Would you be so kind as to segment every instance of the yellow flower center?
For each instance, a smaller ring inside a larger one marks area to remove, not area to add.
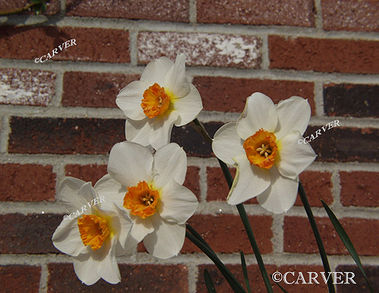
[[[156,210],[157,210],[160,197],[159,191],[155,189],[150,186],[144,181],[137,183],[137,186],[129,187],[127,193],[125,194],[123,207],[131,210],[131,214],[145,219],[155,214]]]
[[[261,129],[245,140],[243,146],[245,150],[247,157],[251,164],[266,169],[270,169],[274,164],[278,154],[278,147],[274,133],[270,132]]]
[[[144,91],[141,106],[145,114],[149,118],[154,118],[158,116],[161,116],[166,113],[169,109],[174,98],[175,98],[173,94],[156,83],[155,83]]]
[[[101,248],[105,240],[109,237],[110,233],[109,226],[107,220],[102,217],[94,215],[82,215],[78,220],[78,225],[81,238],[84,245],[87,246],[89,245],[94,250]]]

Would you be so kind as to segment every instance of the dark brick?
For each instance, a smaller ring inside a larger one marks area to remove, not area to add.
[[[189,2],[184,0],[177,0],[153,1],[149,0],[127,1],[118,0],[110,2],[105,2],[101,0],[66,0],[66,14],[72,16],[99,17],[125,18],[130,19],[142,19],[163,21],[184,22],[189,22]]]
[[[323,26],[324,30],[337,30],[360,31],[379,31],[379,2],[374,0],[362,0],[358,1],[354,0],[322,0],[321,5],[322,10]]]
[[[87,165],[77,165],[74,164],[70,165],[66,165],[65,168],[65,175],[77,178],[87,182],[91,181],[93,185],[102,177],[106,174],[107,174],[107,165],[97,165],[93,164]]]
[[[189,166],[187,169],[187,171],[185,181],[183,185],[190,189],[197,197],[199,201],[200,199],[200,187],[199,182],[200,178],[199,173],[200,169],[199,167]]]
[[[379,85],[365,85],[343,84],[328,84],[324,86],[323,94],[324,96],[324,107],[325,113],[330,116],[375,117],[379,117],[379,105],[378,101],[379,93]]]
[[[83,72],[67,72],[64,74],[62,103],[63,106],[100,107],[117,107],[115,101],[117,96],[121,89],[131,82],[138,79],[140,75],[131,75],[107,73]]]
[[[1,292],[5,293],[22,292],[39,293],[40,274],[41,276],[41,268],[37,266],[19,265],[0,265],[0,276]]]
[[[0,215],[0,253],[7,254],[25,254],[58,253],[58,252],[53,245],[51,238],[55,230],[62,220],[62,215],[46,214],[40,215],[4,214],[6,215]]]
[[[300,37],[298,38],[288,38],[271,35],[269,41],[270,69],[291,69],[307,71],[334,72],[355,73],[365,73],[370,74],[379,73],[379,42],[375,41],[355,40],[331,39],[321,39]]]
[[[0,32],[0,54],[1,58],[17,59],[28,59],[32,60],[52,52],[52,50],[68,40],[72,39],[76,39],[76,46],[71,46],[65,49],[57,55],[52,60],[94,61],[101,62],[112,62],[121,63],[130,62],[129,45],[129,35],[128,31],[112,29],[91,28],[58,27],[54,26],[34,27],[29,26],[23,27],[19,27],[3,26]]]
[[[356,265],[339,265],[336,269],[336,271],[343,272],[353,272],[355,275],[353,279],[357,284],[345,284],[337,285],[337,293],[368,293],[373,291],[370,291],[364,278],[362,274]],[[370,284],[374,291],[376,291],[379,289],[379,266],[363,266],[365,272],[368,278]]]
[[[305,26],[307,27],[314,26],[314,20],[315,8],[312,0],[300,1],[302,0],[290,0],[283,3],[274,0],[262,1],[250,1],[238,0],[234,1],[228,0],[199,0],[197,3],[197,18],[198,22],[209,23],[225,23],[240,24],[263,25],[277,25],[300,26]]]
[[[8,12],[14,11],[18,9],[21,9],[31,2],[27,0],[16,0],[10,1],[4,0],[0,0],[0,11],[3,12]],[[46,11],[42,14],[47,15],[52,15],[57,14],[60,10],[60,1],[58,0],[51,0],[46,3]],[[22,12],[16,13],[19,14],[35,14],[34,10],[29,9],[29,10]]]
[[[307,98],[311,106],[313,115],[315,111],[314,98],[314,84],[310,82],[305,82],[278,80],[250,79],[223,77],[218,77],[198,76],[193,79],[193,83],[197,88],[201,94],[204,108],[204,110],[209,111],[234,112],[242,112],[245,106],[246,98],[255,92],[261,92],[270,97],[273,101],[275,103],[295,95]]]
[[[52,263],[48,265],[49,274],[48,285],[48,292],[59,292],[66,293],[68,289],[71,292],[123,292],[143,292],[147,293],[154,292],[160,293],[188,292],[188,270],[186,266],[180,265],[131,265],[123,264],[119,265],[121,277],[121,282],[117,284],[110,284],[101,279],[96,284],[89,286],[82,284],[75,274],[74,269],[72,264]]]
[[[51,201],[54,200],[56,180],[56,176],[53,172],[52,166],[45,166],[33,164],[0,164],[0,201],[40,201],[47,200]]]
[[[353,172],[340,172],[341,196],[341,201],[342,205],[347,206],[356,206],[379,207],[379,198],[377,193],[379,189],[379,172],[371,172],[355,171]]]

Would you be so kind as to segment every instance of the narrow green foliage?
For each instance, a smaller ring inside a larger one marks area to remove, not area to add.
[[[248,273],[246,264],[245,257],[243,251],[240,251],[241,260],[241,264],[245,281],[246,285],[246,286],[248,293],[251,293],[251,290],[248,277]]]
[[[208,271],[205,268],[204,273],[204,278],[205,282],[208,292],[209,293],[216,293],[216,291],[214,285],[214,284]]]

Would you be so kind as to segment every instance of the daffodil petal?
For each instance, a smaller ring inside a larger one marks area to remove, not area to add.
[[[128,241],[130,237],[128,237],[130,232],[133,225],[133,223],[126,212],[118,206],[114,205],[114,208],[116,215],[113,219],[114,222],[117,222],[118,230],[117,228],[118,241],[124,251],[124,254],[131,254],[135,252],[135,250],[137,243],[136,241],[132,242],[133,241]]]
[[[89,254],[85,255],[80,255],[74,258],[73,260],[74,270],[78,278],[85,284],[89,286],[89,285],[93,285],[95,283],[101,278],[96,269],[96,265],[97,265],[96,261]]]
[[[281,147],[279,153],[280,160],[277,162],[277,167],[281,175],[292,179],[296,179],[298,175],[302,172],[313,162],[316,157],[315,152],[309,144],[299,144],[298,141],[302,137],[299,132],[293,132],[288,134],[280,140]]]
[[[104,198],[104,202],[100,203],[99,206],[102,209],[108,211],[115,211],[114,204],[121,207],[123,204],[123,199],[126,193],[126,187],[122,185],[116,180],[111,177],[110,174],[106,174],[100,179],[96,183],[94,188],[98,192],[99,196]]]
[[[242,156],[245,152],[243,148],[243,143],[240,137],[237,133],[236,128],[237,124],[236,122],[232,122],[224,125],[216,131],[212,144],[212,149],[216,156],[224,162],[228,164],[233,165],[235,162],[234,158]]]
[[[116,284],[120,282],[121,278],[116,258],[116,240],[117,239],[113,238],[109,241],[111,242],[109,251],[102,261],[101,262],[97,267],[98,269],[98,273],[102,279],[103,279],[107,282],[112,284]]]
[[[121,90],[116,99],[116,103],[119,108],[123,111],[126,117],[135,120],[141,120],[146,117],[141,106],[141,102],[143,98],[144,91],[150,86],[148,82],[142,81],[133,81]]]
[[[178,118],[178,114],[176,111],[172,111],[167,117],[163,118],[155,118],[151,121],[150,125],[153,130],[149,135],[149,142],[151,146],[155,149],[158,149],[166,145],[170,142],[172,129],[174,124]]]
[[[162,219],[158,216],[154,222],[154,232],[146,236],[144,240],[144,245],[148,252],[154,256],[158,258],[165,259],[178,255],[183,246],[185,237],[185,225],[180,225],[172,223],[167,222]]]
[[[186,96],[189,92],[190,90],[189,83],[186,77],[185,72],[185,56],[184,54],[181,54],[177,55],[176,60],[174,66],[172,66],[168,72],[165,77],[165,85],[174,95],[178,97],[182,97]]]
[[[236,159],[237,165],[237,172],[231,189],[228,196],[227,200],[228,204],[232,205],[236,205],[255,197],[263,192],[270,186],[271,182],[270,176],[270,172],[261,168],[251,165],[246,156],[241,156]]]
[[[269,211],[277,214],[285,212],[289,210],[293,205],[296,199],[298,187],[298,179],[295,180],[286,178],[280,175],[274,166],[271,171],[272,181],[271,186],[264,192],[258,196],[258,201],[262,207]]]
[[[57,200],[58,200],[65,204],[65,205],[70,212],[77,211],[75,210],[81,209],[82,206],[87,204],[87,202],[93,199],[92,191],[88,193],[82,191],[86,190],[90,190],[87,186],[92,184],[73,177],[65,177],[60,184],[57,193]],[[82,190],[79,196],[79,191]]]
[[[140,80],[148,82],[151,86],[153,83],[157,83],[161,86],[164,85],[165,79],[165,77],[170,69],[174,66],[174,64],[171,60],[166,57],[161,57],[149,63],[148,63],[143,72]]]
[[[149,122],[149,118],[145,118],[145,119],[137,121],[133,120],[126,120],[125,127],[125,136],[128,141],[134,142],[140,144],[144,146],[148,146],[150,144],[149,139],[152,132],[154,131],[151,126]]]
[[[278,122],[278,117],[276,109],[274,104],[272,100],[267,96],[261,93],[257,92],[247,98],[245,108],[238,121],[237,122],[237,131],[240,137],[244,140],[256,133],[259,129],[263,128],[264,130],[272,132],[276,129]]]
[[[113,146],[110,153],[108,164],[108,173],[121,184],[127,187],[137,185],[141,181],[145,181],[150,182],[152,173],[153,156],[149,149],[132,142],[121,142]]]
[[[174,124],[177,126],[182,126],[187,124],[195,119],[203,108],[201,97],[197,89],[190,83],[190,92],[185,96],[181,98],[176,99],[174,103],[174,109],[178,112],[179,116],[178,121]]]
[[[146,236],[154,231],[154,228],[152,222],[150,218],[144,219],[142,219],[134,215],[133,220],[133,225],[130,231],[129,237],[130,236],[138,242],[142,241]]]
[[[83,244],[78,227],[76,218],[72,219],[64,218],[60,225],[58,226],[53,235],[52,238],[53,245],[59,250],[64,253],[73,256],[77,256],[80,254],[86,253],[87,247]]]
[[[165,186],[162,190],[161,196],[160,211],[160,216],[168,222],[173,223],[184,224],[194,213],[198,205],[197,197],[187,188],[183,186],[173,180]]]
[[[311,109],[309,104],[307,100],[300,97],[294,96],[290,98],[282,101],[278,103],[277,107],[277,111],[279,119],[279,127],[275,134],[278,140],[280,139],[289,133],[293,131],[299,131],[301,135],[305,132],[309,122],[311,114]]]

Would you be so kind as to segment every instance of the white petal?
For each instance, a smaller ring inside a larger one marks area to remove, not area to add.
[[[92,200],[91,195],[84,194],[84,197],[78,194],[80,189],[87,183],[83,181],[76,178],[70,177],[65,177],[60,184],[57,193],[57,200],[63,202],[68,209],[70,213],[75,211],[79,209],[89,201]]]
[[[185,236],[185,225],[180,225],[166,222],[162,219],[159,220],[159,216],[154,219],[154,232],[146,236],[144,240],[144,245],[148,252],[154,256],[158,258],[165,259],[178,255],[183,245]]]
[[[73,262],[74,266],[74,270],[78,278],[84,283],[89,286],[89,285],[93,285],[95,283],[100,279],[100,275],[98,274],[95,260],[89,254],[85,255],[80,255],[74,258]]]
[[[233,165],[235,162],[234,158],[238,157],[246,153],[243,148],[243,143],[240,137],[237,133],[236,128],[237,122],[232,122],[224,125],[216,131],[212,144],[212,149],[216,156],[224,162],[228,164]]]
[[[175,101],[174,106],[175,110],[179,113],[179,118],[175,126],[182,126],[187,124],[196,118],[202,109],[203,107],[201,97],[197,89],[190,83],[190,91],[185,97],[179,98]]]
[[[197,197],[187,188],[183,186],[173,180],[165,186],[162,190],[161,195],[160,216],[168,222],[172,222],[180,224],[184,224],[194,213],[198,205]]]
[[[110,153],[108,165],[108,173],[115,179],[123,185],[127,187],[138,185],[138,182],[143,181],[149,182],[151,179],[153,156],[148,148],[142,146],[131,142],[121,142],[113,146]]]
[[[151,143],[149,142],[150,134],[154,131],[151,127],[149,122],[149,118],[145,118],[145,119],[138,121],[130,120],[126,120],[125,129],[125,135],[127,140],[133,142],[140,144],[144,146],[147,146]]]
[[[131,119],[136,120],[141,120],[146,117],[141,106],[141,102],[143,98],[143,94],[145,90],[149,87],[149,83],[142,81],[133,81],[121,90],[116,99],[116,103],[119,108],[124,112],[125,116]]]
[[[122,185],[108,174],[106,174],[96,183],[94,188],[98,193],[101,199],[105,200],[98,206],[102,209],[108,211],[115,211],[114,207],[115,203],[118,207],[123,207],[123,200],[126,193],[126,187]]]
[[[152,223],[151,218],[142,219],[137,216],[132,217],[133,221],[133,225],[130,231],[130,236],[136,240],[138,242],[142,241],[146,236],[154,231],[154,228]]]
[[[271,184],[270,173],[269,171],[250,164],[245,154],[237,159],[237,170],[233,185],[229,193],[227,201],[230,205],[235,205],[239,204],[260,194],[268,188]]]
[[[144,70],[141,76],[141,80],[150,83],[150,85],[157,83],[161,86],[164,84],[166,74],[167,74],[170,69],[170,68],[174,66],[174,63],[166,57],[161,57],[149,63]]]
[[[302,137],[299,132],[292,132],[284,137],[280,140],[279,157],[280,159],[277,164],[277,167],[281,175],[289,178],[296,179],[298,175],[302,172],[313,162],[316,157],[315,152],[309,144],[299,144],[298,141]]]
[[[298,180],[289,179],[281,176],[274,166],[272,169],[272,183],[270,187],[264,192],[258,196],[258,201],[262,207],[271,212],[276,213],[282,213],[288,211],[293,205],[296,199],[298,187]]]
[[[103,279],[107,282],[113,284],[119,283],[121,280],[121,278],[116,258],[116,239],[112,238],[111,242],[111,246],[108,253],[98,266],[98,273],[102,279]]]
[[[172,129],[174,124],[178,118],[178,114],[175,110],[167,116],[163,118],[158,117],[151,120],[150,126],[154,130],[150,133],[149,138],[149,142],[152,147],[156,149],[158,149],[166,145],[170,142]]]
[[[118,240],[121,246],[124,250],[124,254],[130,254],[134,253],[138,242],[134,241],[135,242],[128,241],[128,237],[130,232],[133,225],[132,221],[128,216],[124,209],[117,207],[115,207],[116,212],[117,216],[116,217],[115,216],[113,221],[118,221],[118,224],[120,228],[118,232]]]
[[[65,218],[57,228],[54,233],[52,237],[52,241],[54,246],[59,250],[64,253],[72,256],[76,256],[87,251],[87,247],[82,242],[76,218],[74,219]]]
[[[309,122],[311,114],[311,109],[309,104],[307,100],[300,97],[292,96],[294,97],[281,101],[277,106],[277,111],[279,119],[279,127],[275,134],[278,140],[286,135],[290,132],[295,131],[299,131],[301,135],[305,132]]]
[[[275,106],[271,99],[267,96],[261,93],[257,92],[248,97],[247,99],[244,111],[243,112],[237,123],[237,131],[240,137],[244,140],[253,135],[260,129],[262,128],[267,131],[273,132],[277,128],[278,118]]]
[[[181,54],[176,57],[175,65],[170,68],[165,78],[165,85],[175,96],[179,97],[183,97],[185,96],[189,93],[190,89],[190,85],[188,81],[187,80],[185,73],[185,54]]]
[[[154,179],[155,184],[159,187],[163,187],[167,183],[173,179],[180,184],[183,184],[186,175],[187,167],[187,159],[186,155],[184,151],[177,143],[171,143],[157,150],[154,156],[154,170],[158,174]]]

